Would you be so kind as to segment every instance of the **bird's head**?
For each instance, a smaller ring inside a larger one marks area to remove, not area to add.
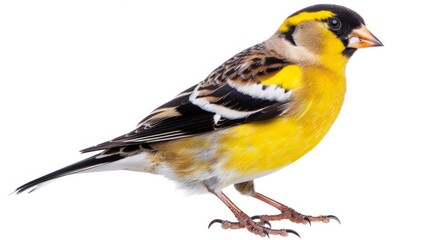
[[[366,28],[363,18],[358,14],[352,10],[342,6],[326,4],[321,4],[305,8],[289,16],[282,24],[278,30],[276,35],[283,39],[288,55],[297,55],[298,59],[310,60],[305,57],[301,57],[304,55],[311,58],[312,61],[327,65],[333,64],[335,68],[345,66],[348,60],[358,48],[378,46],[383,46],[381,42]]]

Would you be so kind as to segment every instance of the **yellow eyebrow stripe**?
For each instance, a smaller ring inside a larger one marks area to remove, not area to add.
[[[273,85],[280,86],[284,89],[293,90],[299,88],[301,84],[302,76],[302,70],[299,66],[295,65],[289,65],[280,70],[275,74],[261,81],[262,85]]]
[[[298,24],[305,21],[318,20],[324,20],[334,16],[336,15],[333,12],[325,10],[321,10],[323,11],[313,12],[303,12],[288,18],[284,21],[278,30],[278,31],[283,32],[287,32],[290,28],[290,27]]]

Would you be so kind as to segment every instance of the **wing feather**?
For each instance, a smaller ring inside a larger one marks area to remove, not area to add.
[[[227,61],[216,69],[203,81],[182,92],[173,99],[156,109],[138,124],[137,128],[131,132],[104,143],[82,150],[82,152],[120,148],[133,145],[143,146],[147,148],[153,143],[183,138],[221,129],[239,124],[270,119],[285,113],[289,108],[292,92],[279,86],[262,84],[260,80],[268,75],[280,70],[286,66],[291,65],[286,60],[278,57],[272,52],[267,51],[261,43],[238,54]]]

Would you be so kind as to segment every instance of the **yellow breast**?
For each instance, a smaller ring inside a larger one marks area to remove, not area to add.
[[[224,170],[231,170],[244,175],[254,174],[259,175],[264,172],[273,171],[294,162],[317,145],[326,134],[338,115],[343,102],[346,87],[344,74],[339,74],[329,70],[314,67],[298,73],[302,75],[298,84],[296,74],[292,74],[293,78],[292,82],[294,91],[291,111],[281,117],[276,119],[240,125],[225,132],[221,138],[220,142],[225,161],[223,166]],[[284,70],[291,71],[297,72],[296,68]],[[279,80],[267,79],[267,82]]]

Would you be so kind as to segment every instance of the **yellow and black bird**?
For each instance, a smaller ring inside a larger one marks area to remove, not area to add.
[[[346,7],[335,5],[320,4],[305,8],[289,16],[270,38],[235,55],[217,68],[204,80],[182,92],[173,99],[156,109],[139,123],[135,130],[104,143],[81,150],[85,152],[100,151],[93,156],[36,179],[17,188],[16,193],[35,189],[45,182],[74,173],[113,170],[129,170],[159,174],[179,183],[184,188],[199,191],[207,191],[218,197],[235,215],[237,222],[215,219],[211,224],[217,222],[224,228],[236,229],[245,228],[255,234],[266,236],[270,234],[285,236],[296,231],[288,229],[273,229],[265,224],[273,220],[288,219],[299,224],[315,221],[328,222],[336,217],[329,215],[315,217],[302,214],[255,191],[253,180],[276,171],[297,160],[317,145],[326,134],[337,117],[343,103],[346,89],[345,71],[348,60],[358,48],[383,45],[367,28],[361,16]],[[280,214],[249,217],[225,195],[221,189],[233,184],[239,192],[267,203],[280,210]]]

